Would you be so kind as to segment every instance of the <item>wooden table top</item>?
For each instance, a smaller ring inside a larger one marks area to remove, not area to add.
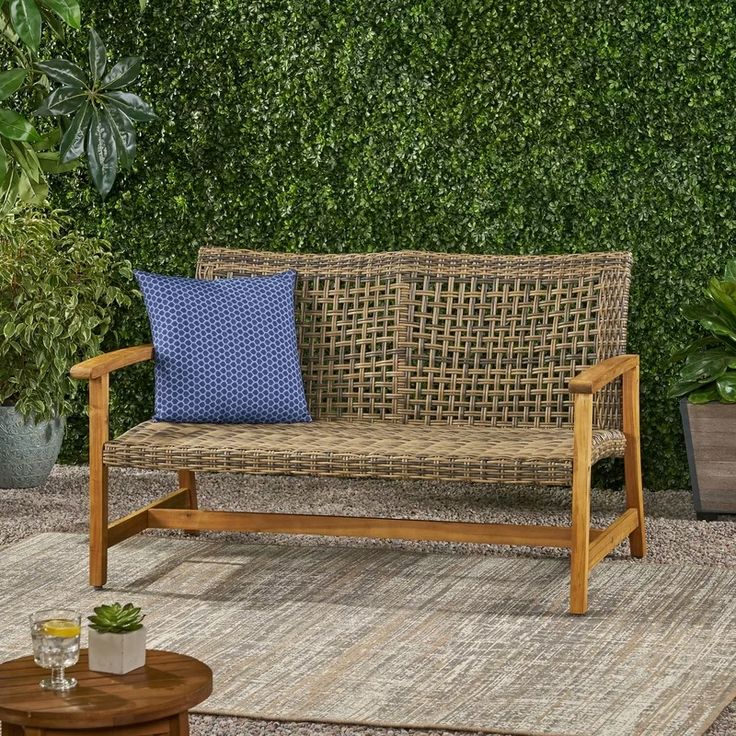
[[[31,655],[0,664],[0,720],[26,726],[49,728],[102,728],[140,723],[168,717],[184,711],[206,699],[212,692],[212,672],[208,666],[196,659],[182,654],[149,649],[146,654],[146,666],[125,675],[115,675],[88,671],[87,649],[81,649],[79,664],[65,670],[78,679],[78,686],[62,693],[42,689],[38,682],[50,672],[36,665]]]

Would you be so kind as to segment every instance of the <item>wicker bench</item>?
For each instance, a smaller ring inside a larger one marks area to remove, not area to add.
[[[115,370],[154,357],[151,345],[125,348],[74,365],[71,376],[90,381],[90,583],[98,588],[106,584],[108,548],[147,528],[295,533],[567,547],[571,550],[570,611],[586,612],[589,571],[627,536],[633,556],[646,554],[639,447],[638,356],[625,354],[631,256],[627,253],[544,256],[478,256],[415,252],[392,252],[361,255],[286,254],[207,248],[200,250],[197,276],[209,279],[297,270],[297,316],[305,387],[314,422],[310,424],[256,425],[179,424],[144,422],[111,441],[108,435],[108,376]],[[196,471],[308,475],[572,486],[572,522],[566,527],[198,510],[195,479]],[[107,475],[109,465],[178,471],[178,490],[127,516],[108,523]],[[625,457],[625,511],[603,530],[590,528],[590,474],[592,464],[603,458]]]

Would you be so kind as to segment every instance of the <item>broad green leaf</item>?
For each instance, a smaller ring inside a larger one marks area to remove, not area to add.
[[[47,24],[57,39],[64,41],[65,39],[65,34],[66,26],[58,16],[47,8],[41,6],[40,9],[43,23]]]
[[[6,109],[0,108],[0,135],[12,140],[35,142],[39,141],[40,137],[31,123],[14,111]]]
[[[695,340],[682,349],[673,353],[670,359],[674,362],[679,362],[685,359],[688,355],[708,349],[721,344],[718,338],[710,336],[706,336]]]
[[[736,259],[731,259],[726,265],[724,275],[724,279],[732,282],[736,282]]]
[[[87,75],[82,68],[73,63],[63,59],[55,59],[45,62],[38,62],[35,66],[39,70],[54,81],[66,86],[78,88],[83,88],[89,86],[89,81]]]
[[[106,66],[106,49],[104,43],[94,29],[91,29],[88,50],[90,71],[92,76],[93,82],[99,81],[104,75]]]
[[[4,147],[0,143],[0,185],[4,184],[8,171],[8,157]]]
[[[715,380],[724,374],[728,368],[729,360],[732,357],[725,354],[721,351],[709,351],[701,354],[691,355],[686,362],[681,371],[681,379],[684,381],[693,381],[701,383],[709,382]]]
[[[119,164],[122,169],[129,170],[132,166],[136,152],[136,133],[132,123],[129,118],[118,109],[111,105],[106,109],[106,113],[110,116],[111,123],[116,140],[116,144]]]
[[[732,329],[736,329],[736,283],[726,281],[722,282],[712,279],[709,285],[708,292],[711,298],[719,309],[723,320],[731,325]]]
[[[709,403],[713,401],[718,401],[720,397],[718,390],[715,383],[708,385],[689,394],[688,399],[689,402],[695,404],[702,404]]]
[[[109,117],[94,110],[89,130],[86,150],[88,161],[88,165],[95,187],[104,199],[113,186],[117,172],[117,154],[115,140]]]
[[[6,99],[19,89],[23,82],[26,76],[26,71],[23,69],[11,69],[11,70],[0,73],[0,100]]]
[[[111,69],[102,80],[101,87],[104,89],[114,90],[122,88],[136,79],[140,73],[141,61],[141,57],[125,57],[117,63]]]
[[[716,384],[721,401],[728,403],[736,403],[736,373],[732,372],[729,372],[719,378]]]
[[[48,194],[48,186],[45,180],[39,181],[34,181],[27,175],[25,171],[21,170],[19,174],[18,183],[18,195],[21,201],[34,205],[42,205]]]
[[[132,120],[147,122],[154,120],[156,116],[151,106],[138,96],[132,93],[117,91],[112,91],[103,93],[102,98],[114,105]]]
[[[59,148],[60,163],[64,164],[72,161],[80,157],[84,152],[87,134],[92,117],[92,103],[87,100],[74,116],[61,141]]]
[[[60,87],[52,92],[48,97],[44,99],[40,107],[35,111],[35,115],[44,116],[69,115],[75,113],[88,98],[82,89],[74,87]]]
[[[78,167],[78,161],[74,161],[66,163],[60,162],[60,158],[58,152],[53,151],[37,152],[38,161],[42,170],[45,174],[51,173],[56,174],[65,173]]]
[[[41,35],[41,15],[35,0],[11,0],[9,5],[11,22],[15,31],[23,43],[35,52],[38,52]]]
[[[79,4],[76,0],[41,0],[41,4],[54,12],[68,25],[75,29],[81,28],[81,16]]]
[[[671,387],[668,392],[668,396],[671,398],[676,398],[688,394],[702,385],[700,382],[677,380]]]
[[[18,198],[17,193],[17,181],[18,177],[14,168],[9,167],[5,180],[0,186],[0,213],[5,212],[12,207]]]
[[[736,340],[736,330],[728,322],[721,318],[717,317],[704,317],[699,320],[702,327],[716,335],[727,337]]]
[[[43,179],[43,175],[37,155],[34,149],[30,144],[22,142],[10,141],[10,147],[14,158],[24,172],[33,183],[40,183]]]

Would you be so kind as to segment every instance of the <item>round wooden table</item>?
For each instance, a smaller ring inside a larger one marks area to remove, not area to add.
[[[119,736],[185,736],[189,734],[188,709],[208,698],[212,690],[212,672],[208,666],[189,656],[164,651],[148,650],[146,656],[146,666],[125,675],[114,675],[88,671],[87,649],[82,649],[78,664],[65,670],[78,679],[78,685],[69,691],[55,692],[41,689],[38,682],[49,672],[34,664],[32,655],[0,664],[0,718],[3,736],[100,736],[112,734]]]

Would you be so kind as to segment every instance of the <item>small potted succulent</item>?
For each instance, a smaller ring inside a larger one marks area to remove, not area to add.
[[[699,519],[713,520],[721,513],[736,514],[736,258],[727,263],[723,280],[712,278],[705,290],[701,301],[684,309],[683,313],[687,319],[698,323],[707,333],[674,355],[674,359],[684,361],[678,378],[671,388],[670,396],[679,398],[689,463],[695,509]]]
[[[139,608],[130,603],[123,605],[116,603],[94,607],[94,615],[88,617],[89,625],[89,670],[117,674],[125,674],[145,665],[146,641],[146,631],[142,622],[145,617]]]

